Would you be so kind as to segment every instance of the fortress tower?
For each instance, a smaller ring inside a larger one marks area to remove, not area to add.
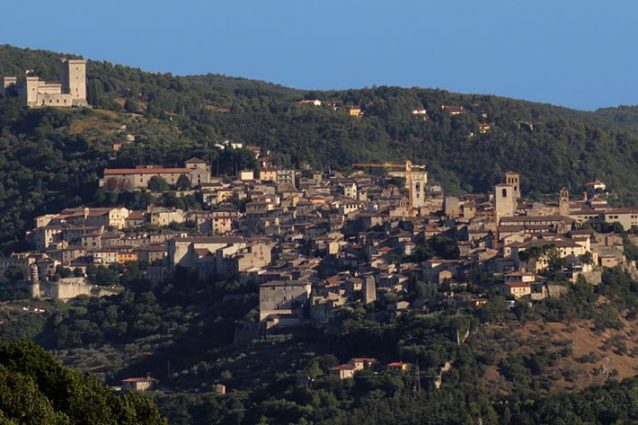
[[[9,90],[16,87],[17,83],[17,78],[12,76],[7,76],[3,77],[3,90],[2,92],[4,96],[7,92]]]
[[[15,87],[19,96],[24,99],[27,106],[31,108],[42,107],[71,108],[69,107],[84,107],[88,106],[87,98],[86,79],[86,61],[78,59],[62,60],[61,66],[60,81],[46,81],[42,80],[31,71],[27,71],[23,80],[19,82],[16,76],[3,76],[2,93],[6,96],[8,89]]]
[[[61,67],[61,74],[62,92],[70,95],[73,106],[87,106],[86,79],[86,60],[76,59],[62,60]]]

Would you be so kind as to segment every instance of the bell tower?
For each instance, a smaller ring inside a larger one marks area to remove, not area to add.
[[[514,198],[514,200],[519,200],[521,191],[520,188],[520,174],[512,171],[508,171],[505,175],[505,184],[512,186],[512,190]]]
[[[509,184],[500,184],[495,186],[494,191],[494,205],[496,223],[498,227],[501,218],[514,216],[516,203],[514,187]]]

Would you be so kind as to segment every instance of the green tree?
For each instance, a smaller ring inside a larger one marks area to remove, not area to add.
[[[23,340],[15,342],[0,341],[0,411],[5,416],[1,419],[14,420],[18,423],[39,424],[93,424],[97,425],[130,424],[160,425],[166,423],[160,417],[158,409],[147,397],[134,394],[115,395],[101,384],[91,375],[83,375],[76,371],[65,368],[55,361],[53,357],[33,342]]]
[[[180,175],[176,183],[176,189],[179,190],[187,190],[191,189],[191,182],[189,178],[185,175]]]
[[[140,103],[136,99],[128,98],[125,100],[124,107],[125,111],[129,112],[130,113],[141,113],[142,111]]]
[[[164,192],[168,191],[170,187],[164,178],[160,176],[154,176],[149,179],[148,186],[149,189],[154,192]]]

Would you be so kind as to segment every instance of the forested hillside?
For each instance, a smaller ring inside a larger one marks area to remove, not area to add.
[[[253,334],[259,314],[259,287],[254,283],[229,277],[199,281],[197,271],[179,268],[163,285],[152,285],[146,278],[142,262],[87,267],[86,275],[103,287],[121,284],[121,294],[100,298],[80,296],[66,303],[49,300],[16,300],[0,304],[3,339],[30,338],[72,367],[97,374],[88,377],[55,363],[52,357],[30,342],[0,342],[0,423],[162,423],[151,399],[134,395],[115,396],[98,383],[98,377],[115,384],[125,377],[151,375],[162,382],[161,389],[149,394],[172,424],[483,424],[500,425],[547,423],[578,424],[636,423],[638,419],[637,382],[638,354],[638,283],[622,269],[605,269],[596,287],[582,280],[566,287],[561,297],[536,303],[505,301],[492,276],[473,268],[465,284],[468,295],[488,294],[481,304],[449,300],[461,289],[447,280],[435,286],[410,277],[403,292],[380,291],[377,301],[340,308],[322,330],[309,326]],[[587,112],[492,96],[455,94],[432,89],[384,87],[342,91],[304,91],[256,81],[216,75],[175,77],[102,62],[88,61],[89,110],[26,109],[15,95],[0,96],[0,247],[5,253],[31,248],[24,237],[36,215],[82,205],[120,205],[143,210],[149,203],[186,209],[200,205],[194,195],[178,198],[174,193],[118,192],[97,188],[103,167],[154,164],[177,166],[194,156],[211,160],[216,174],[231,175],[239,168],[254,167],[254,157],[245,150],[219,150],[213,145],[227,139],[269,149],[278,165],[352,171],[351,162],[404,158],[426,164],[433,178],[449,193],[488,191],[509,168],[523,173],[523,192],[533,198],[558,191],[564,185],[577,195],[585,182],[599,177],[610,187],[613,202],[638,206],[638,114],[633,106]],[[30,68],[46,79],[58,79],[59,60],[70,55],[0,46],[0,75],[17,75]],[[345,381],[330,372],[331,367],[359,356],[372,356],[380,362]],[[439,254],[449,241],[460,255],[454,237],[438,236],[418,244],[413,259]],[[621,228],[618,232],[628,260],[638,259],[631,237]],[[423,308],[390,315],[402,300]],[[300,105],[299,99],[320,99],[322,106]],[[410,366],[400,371],[384,366],[398,362]],[[364,115],[351,117],[349,107],[360,107]],[[6,300],[18,297],[8,290],[0,295]],[[397,267],[408,256],[396,257]]]
[[[69,424],[120,424],[153,425],[167,424],[160,417],[157,408],[149,397],[133,393],[117,395],[101,384],[92,376],[84,376],[79,372],[65,368],[56,362],[53,357],[35,344],[27,341],[9,342],[0,340],[0,424],[39,424],[46,425]]]
[[[565,184],[577,193],[585,182],[595,178],[603,179],[624,205],[636,205],[638,145],[633,108],[609,109],[593,113],[491,96],[461,95],[439,90],[387,87],[327,92],[304,92],[262,82],[213,75],[186,77],[147,73],[142,70],[89,60],[88,71],[89,101],[100,110],[112,111],[108,132],[86,117],[92,111],[26,111],[16,98],[0,98],[0,206],[3,210],[0,240],[5,248],[16,245],[34,215],[73,204],[90,203],[95,197],[98,173],[106,165],[132,165],[139,162],[175,165],[197,153],[209,157],[213,144],[226,138],[270,148],[279,164],[308,165],[319,168],[347,169],[353,161],[404,157],[427,164],[433,179],[442,183],[447,193],[489,190],[508,169],[523,173],[523,191],[530,195],[552,193]],[[18,75],[25,69],[34,69],[44,78],[59,79],[59,59],[73,55],[0,46],[0,75]],[[132,112],[144,115],[138,123],[136,143],[126,144],[116,156],[109,146],[119,136],[111,128],[126,121]],[[300,98],[317,98],[340,108],[298,105]],[[345,109],[353,105],[362,107],[362,118],[350,118]],[[441,106],[463,106],[463,114],[453,116]],[[427,109],[428,119],[411,114],[414,109]],[[483,135],[478,127],[486,122],[492,127]]]

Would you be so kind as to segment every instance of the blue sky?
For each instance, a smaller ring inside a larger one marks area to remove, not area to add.
[[[31,0],[5,2],[0,27],[0,43],[81,54],[85,57],[140,67],[147,70],[183,74],[216,73],[260,79],[304,89],[336,89],[383,85],[434,87],[460,92],[492,94],[552,103],[582,109],[638,103],[638,2],[634,0],[538,0],[525,2],[514,0],[459,0],[455,1],[403,0],[243,0],[215,1],[183,0],[179,1],[153,0]]]

